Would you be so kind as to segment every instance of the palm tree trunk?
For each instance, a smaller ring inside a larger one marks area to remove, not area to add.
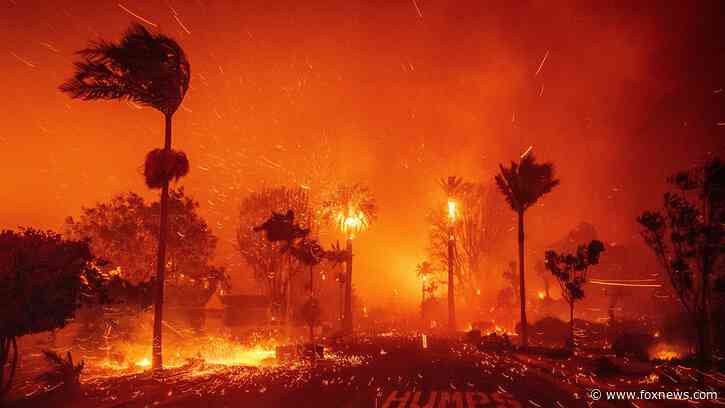
[[[572,344],[574,344],[574,300],[570,301],[570,337]]]
[[[425,319],[425,312],[424,314],[425,308],[424,310],[425,304],[425,286],[424,281],[421,286],[422,286],[421,295],[421,318],[424,319]]]
[[[453,333],[456,329],[455,302],[454,262],[453,255],[454,257],[454,249],[455,241],[453,235],[452,227],[449,231],[448,248],[448,322],[449,330]]]
[[[347,249],[349,257],[346,263],[346,270],[347,274],[345,296],[345,309],[343,319],[343,332],[347,334],[352,334],[353,330],[352,305],[352,238],[348,236],[347,243]]]
[[[158,370],[163,368],[162,351],[162,330],[165,276],[167,231],[168,217],[168,202],[169,180],[164,180],[161,193],[160,206],[160,224],[159,241],[157,261],[156,288],[154,314],[153,341],[152,369]],[[165,114],[165,143],[164,147],[166,151],[171,151],[172,119],[172,114]]]
[[[518,211],[518,235],[519,257],[520,294],[519,298],[520,302],[520,321],[521,329],[522,347],[526,348],[528,345],[528,327],[526,317],[525,281],[524,270],[524,240],[525,236],[524,231],[524,211]]]

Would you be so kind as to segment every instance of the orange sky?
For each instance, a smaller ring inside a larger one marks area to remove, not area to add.
[[[221,240],[219,258],[241,282],[242,270],[233,248],[237,206],[244,194],[265,184],[309,184],[315,189],[313,175],[322,173],[342,181],[367,183],[378,197],[381,219],[356,242],[356,284],[366,296],[394,286],[411,298],[419,294],[412,267],[426,255],[426,209],[441,198],[436,180],[452,173],[474,180],[493,177],[499,163],[513,158],[532,144],[539,159],[555,162],[563,184],[529,213],[529,243],[534,250],[557,239],[582,220],[592,222],[606,240],[625,242],[637,240],[634,218],[642,209],[658,205],[667,175],[704,157],[704,153],[725,151],[722,122],[722,74],[723,55],[708,30],[722,30],[711,10],[681,8],[661,10],[635,6],[589,7],[576,2],[529,1],[513,7],[509,2],[447,1],[158,1],[0,1],[0,172],[0,227],[32,226],[58,229],[66,216],[78,214],[80,208],[129,189],[151,197],[139,171],[147,151],[162,144],[162,121],[160,113],[123,102],[79,102],[57,92],[57,86],[72,73],[73,52],[97,38],[117,39],[138,14],[181,42],[192,64],[192,83],[184,104],[174,118],[174,146],[188,153],[192,171],[181,183],[201,204],[201,211]]]

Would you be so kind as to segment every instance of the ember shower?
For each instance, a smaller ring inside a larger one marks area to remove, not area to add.
[[[8,255],[24,240],[20,227],[56,231],[65,244],[89,238],[90,264],[125,302],[104,306],[103,319],[81,307],[63,328],[18,336],[20,358],[11,395],[16,402],[47,392],[35,378],[45,368],[42,349],[87,362],[80,374],[81,388],[125,378],[126,389],[142,387],[129,378],[149,372],[161,213],[158,190],[148,188],[144,176],[146,154],[164,146],[164,110],[136,98],[85,102],[59,90],[87,55],[77,51],[120,41],[133,25],[177,42],[189,63],[188,88],[173,113],[173,151],[188,158],[188,175],[171,181],[168,241],[165,258],[164,366],[184,372],[177,385],[149,392],[147,401],[173,400],[184,386],[209,395],[251,387],[274,403],[296,399],[279,390],[328,382],[333,400],[353,406],[382,405],[391,393],[452,389],[425,373],[396,371],[386,362],[434,356],[450,363],[463,379],[456,392],[507,393],[491,402],[577,405],[573,398],[524,398],[526,386],[475,377],[481,373],[456,361],[474,361],[483,368],[511,367],[522,380],[535,362],[519,358],[523,302],[531,347],[569,348],[568,339],[578,338],[583,348],[614,351],[617,338],[631,348],[647,339],[639,354],[647,360],[686,362],[698,349],[697,330],[674,330],[692,321],[656,252],[650,249],[640,216],[663,208],[663,193],[680,191],[668,178],[682,171],[701,172],[715,158],[725,159],[725,32],[723,3],[712,1],[666,3],[433,0],[353,1],[168,0],[74,1],[7,0],[0,4],[0,111],[4,113],[0,133],[0,229],[18,232],[6,237]],[[530,158],[551,168],[559,184],[537,197],[523,212],[524,242],[520,256],[518,212],[494,178]],[[712,253],[712,300],[692,304],[710,310],[713,356],[720,356],[722,262]],[[299,235],[275,241],[252,229],[290,210]],[[565,257],[595,241],[603,244],[600,259],[576,273]],[[448,270],[454,281],[455,336],[448,332]],[[567,356],[566,369],[616,370]],[[665,378],[661,367],[642,374],[641,381],[659,385],[650,374]],[[451,176],[461,181],[456,192],[440,187]],[[581,272],[583,297],[568,292]],[[717,224],[717,202],[701,217]],[[381,382],[387,369],[404,383]],[[623,322],[622,337],[606,322]],[[559,332],[565,337],[553,339],[541,334]],[[686,196],[700,206],[696,191]]]

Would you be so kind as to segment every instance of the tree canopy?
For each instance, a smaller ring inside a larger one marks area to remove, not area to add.
[[[93,253],[108,261],[110,268],[118,268],[122,277],[135,283],[148,281],[155,267],[159,228],[160,207],[158,202],[149,203],[136,193],[130,192],[114,196],[109,202],[99,203],[92,207],[82,209],[81,214],[77,219],[70,217],[66,220],[66,227],[70,236],[77,239],[89,239]],[[202,279],[209,274],[213,254],[217,244],[217,240],[204,219],[197,212],[199,204],[190,197],[186,196],[183,188],[170,191],[169,204],[170,208],[167,270],[170,281],[177,280],[187,277]]]
[[[93,255],[87,241],[77,240],[65,240],[57,233],[32,229],[23,229],[19,231],[4,230],[0,235],[0,308],[3,312],[3,317],[0,321],[0,334],[13,337],[46,331],[64,327],[74,316],[75,310],[84,302],[108,300],[101,291],[105,279],[98,268],[99,262]]]
[[[93,256],[87,241],[65,240],[57,233],[32,229],[22,229],[18,231],[7,230],[0,232],[0,308],[2,315],[0,322],[0,397],[9,391],[18,361],[17,337],[62,328],[72,319],[80,306],[87,303],[106,302],[108,298],[104,286],[108,280],[98,267],[103,263]],[[6,366],[10,367],[6,377]]]

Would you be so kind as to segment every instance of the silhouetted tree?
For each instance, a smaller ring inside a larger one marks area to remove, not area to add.
[[[84,303],[106,302],[108,298],[103,286],[106,279],[100,272],[98,266],[101,262],[92,255],[87,241],[64,240],[59,234],[31,229],[22,229],[18,232],[7,230],[0,232],[0,309],[2,313],[0,320],[0,398],[10,390],[18,360],[17,337],[61,328],[74,318],[76,310]]]
[[[716,281],[713,266],[722,262],[722,256],[725,251],[725,165],[719,158],[709,160],[702,166],[678,173],[668,180],[677,190],[664,193],[664,212],[646,211],[637,219],[643,228],[641,232],[646,243],[652,249],[668,275],[673,288],[683,306],[697,327],[697,345],[698,361],[701,368],[706,368],[710,361],[709,306],[712,296],[711,292],[712,281]]]
[[[570,344],[574,346],[574,310],[575,302],[584,298],[583,286],[587,281],[587,273],[590,267],[598,264],[600,256],[605,249],[603,243],[597,240],[593,240],[588,245],[579,245],[575,254],[558,253],[552,250],[545,251],[545,266],[556,278],[560,285],[562,296],[567,302],[570,308]]]
[[[262,238],[259,233],[254,231],[255,227],[261,227],[268,222],[273,222],[269,218],[272,213],[278,213],[282,217],[287,216],[287,212],[291,210],[295,217],[305,223],[304,229],[311,231],[315,224],[315,209],[311,206],[308,191],[301,188],[278,187],[265,189],[251,193],[242,200],[239,212],[239,226],[237,232],[237,247],[245,262],[252,269],[255,280],[264,286],[276,312],[288,317],[288,294],[291,295],[292,278],[298,271],[300,265],[279,249],[288,243],[276,236],[276,232],[272,231],[271,240]]]
[[[118,44],[101,40],[78,52],[84,61],[75,63],[76,72],[72,78],[61,85],[59,89],[74,98],[86,100],[129,100],[156,109],[164,115],[165,125],[165,148],[152,150],[146,157],[145,174],[147,185],[151,188],[161,188],[161,208],[157,264],[157,289],[155,299],[153,346],[153,369],[162,369],[162,319],[168,212],[168,193],[170,180],[180,178],[188,172],[189,166],[185,153],[172,150],[172,117],[181,104],[189,86],[190,76],[190,65],[183,50],[175,40],[162,34],[152,34],[140,24],[133,24]]]
[[[316,240],[308,238],[309,229],[303,228],[294,222],[295,217],[294,211],[290,209],[284,214],[273,212],[269,218],[259,226],[252,229],[256,232],[265,232],[267,241],[274,242],[280,241],[286,244],[278,248],[282,253],[287,253],[298,262],[309,269],[309,300],[301,306],[300,316],[309,327],[310,342],[312,349],[312,360],[316,359],[317,352],[315,343],[314,330],[315,326],[319,324],[321,312],[320,304],[315,296],[314,283],[314,267],[326,259],[336,262],[342,259],[350,259],[340,254],[339,245],[328,252],[323,249]]]
[[[499,189],[512,209],[518,215],[518,234],[520,293],[521,327],[522,347],[528,347],[528,327],[526,319],[525,274],[524,251],[525,234],[524,229],[524,215],[527,209],[534,205],[542,196],[548,193],[559,184],[559,180],[554,177],[554,166],[550,163],[538,164],[533,155],[529,153],[517,163],[512,161],[509,167],[500,166],[501,173],[495,177]]]

